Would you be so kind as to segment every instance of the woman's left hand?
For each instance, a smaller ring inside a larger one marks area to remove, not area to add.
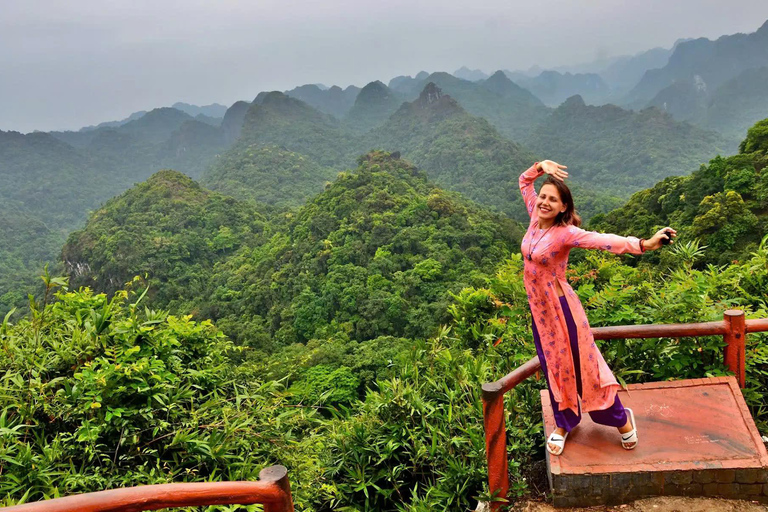
[[[660,248],[664,245],[661,240],[667,240],[669,237],[669,244],[673,243],[672,239],[677,236],[677,231],[669,227],[665,227],[656,232],[653,237],[644,242],[644,248],[647,250],[655,250]]]

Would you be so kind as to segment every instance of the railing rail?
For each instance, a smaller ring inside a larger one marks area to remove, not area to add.
[[[726,344],[724,352],[724,361],[729,370],[734,373],[741,387],[745,387],[745,339],[747,333],[768,331],[768,318],[745,320],[744,312],[740,310],[726,310],[724,314],[723,320],[703,323],[634,325],[591,328],[594,339],[678,337],[697,336],[722,335]],[[534,357],[521,366],[494,382],[483,384],[482,391],[484,422],[488,467],[489,489],[498,500],[491,503],[491,508],[494,512],[504,505],[509,489],[508,461],[506,443],[506,429],[504,413],[504,394],[541,369],[538,357]]]
[[[164,484],[140,486],[77,495],[3,508],[3,512],[135,512],[181,507],[217,505],[233,505],[264,504],[264,512],[293,512],[294,510],[287,471],[284,466],[277,465],[263,469],[259,475],[259,482],[217,482]]]

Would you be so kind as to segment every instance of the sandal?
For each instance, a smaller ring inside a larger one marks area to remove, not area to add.
[[[627,450],[631,450],[637,447],[638,441],[637,429],[633,412],[631,408],[624,408],[628,412],[632,427],[633,427],[631,431],[623,434],[621,434],[621,444],[623,448]]]
[[[546,448],[549,453],[553,455],[559,455],[563,453],[565,441],[569,433],[567,432],[562,436],[553,431],[553,432],[549,437],[547,441]],[[550,443],[555,445],[557,447],[557,451],[550,448]]]

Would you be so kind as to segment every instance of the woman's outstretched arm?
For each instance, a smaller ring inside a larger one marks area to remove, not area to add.
[[[571,247],[590,249],[606,250],[618,254],[628,253],[635,254],[640,254],[647,250],[655,250],[663,246],[662,240],[668,238],[666,233],[670,234],[670,243],[672,243],[671,238],[676,237],[676,231],[669,227],[661,228],[654,236],[647,240],[640,239],[632,236],[626,237],[608,233],[600,233],[592,231],[587,231],[574,226],[569,226],[566,232],[567,233],[565,242]]]
[[[534,186],[535,180],[544,174],[549,174],[558,179],[563,180],[569,175],[566,171],[567,167],[556,163],[550,160],[545,160],[536,163],[520,175],[519,180],[519,185],[526,207],[527,212],[532,216],[537,196]]]

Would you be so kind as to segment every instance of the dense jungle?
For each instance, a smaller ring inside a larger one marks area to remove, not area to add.
[[[637,256],[575,250],[567,275],[594,326],[721,320],[724,309],[742,308],[749,318],[768,318],[768,98],[764,86],[768,61],[768,22],[733,46],[733,39],[682,41],[666,51],[652,50],[579,74],[546,71],[533,75],[503,70],[490,74],[428,72],[344,88],[306,84],[287,91],[264,91],[228,107],[176,104],[74,131],[0,132],[0,488],[0,504],[7,505],[131,485],[188,481],[255,480],[261,469],[274,463],[287,466],[297,511],[401,511],[468,510],[489,499],[480,385],[499,378],[535,355],[519,245],[528,223],[517,177],[537,160],[548,158],[567,164],[577,207],[589,229],[647,238],[663,226],[675,226],[679,236],[671,247]],[[723,337],[598,340],[601,352],[621,383],[728,375],[722,360]],[[539,393],[545,381],[530,378],[506,397],[512,499],[541,492],[533,486],[544,460],[544,442]],[[761,433],[768,436],[768,334],[748,335],[744,395]],[[690,84],[695,76],[710,84],[704,93]]]

